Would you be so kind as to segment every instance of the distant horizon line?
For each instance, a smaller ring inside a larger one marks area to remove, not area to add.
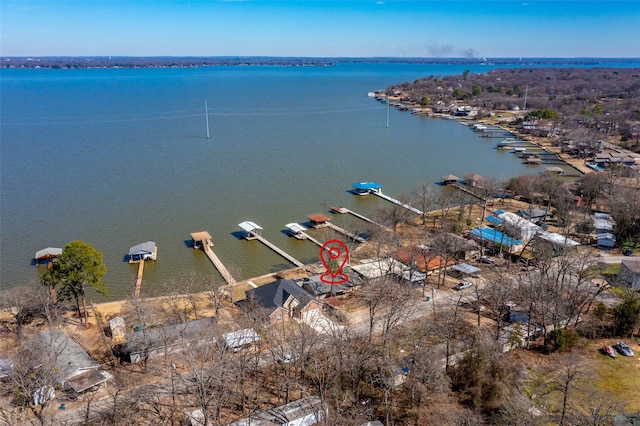
[[[4,59],[55,58],[97,58],[104,59],[125,58],[129,59],[133,58],[142,59],[167,58],[185,59],[214,58],[258,58],[281,59],[381,59],[408,60],[459,60],[470,61],[501,60],[521,60],[560,59],[583,60],[603,59],[610,60],[618,59],[623,60],[640,60],[640,57],[631,56],[627,57],[587,56],[521,56],[517,57],[507,56],[465,57],[434,57],[412,56],[289,56],[267,55],[1,55],[0,58]]]

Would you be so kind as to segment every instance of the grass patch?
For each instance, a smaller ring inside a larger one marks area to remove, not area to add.
[[[636,344],[633,348],[636,353],[635,357],[627,357],[619,356],[614,359],[604,356],[598,352],[593,357],[593,364],[597,374],[596,384],[598,388],[612,392],[618,399],[626,404],[625,408],[627,412],[640,412],[640,360],[637,355],[638,349]]]

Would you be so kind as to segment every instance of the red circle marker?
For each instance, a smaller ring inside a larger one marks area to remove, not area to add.
[[[347,262],[349,255],[348,249],[345,243],[339,240],[329,240],[323,244],[320,250],[320,258],[327,271],[327,273],[321,275],[320,280],[325,283],[330,285],[341,284],[347,282],[349,278],[347,275],[341,272]],[[342,262],[338,265],[334,262],[333,264],[329,261],[335,261],[341,258],[342,256]]]

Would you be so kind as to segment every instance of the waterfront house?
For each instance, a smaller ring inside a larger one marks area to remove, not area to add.
[[[489,228],[475,228],[469,232],[470,237],[482,245],[489,247],[500,247],[510,253],[516,253],[522,250],[524,246],[522,241],[510,237],[502,232]]]
[[[266,318],[273,323],[284,321],[290,318],[303,318],[319,314],[322,309],[322,304],[293,280],[281,279],[253,289],[245,291],[246,300],[240,302],[246,309]]]
[[[323,299],[323,298],[335,295],[341,295],[351,291],[355,286],[350,276],[347,282],[340,284],[327,284],[320,279],[320,275],[316,275],[311,277],[305,278],[301,281],[302,287],[305,290],[317,299]]]
[[[110,375],[99,371],[99,364],[75,341],[61,331],[41,331],[26,343],[27,348],[38,360],[40,368],[50,369],[55,372],[56,381],[61,387],[79,393],[98,386],[109,379]]]
[[[452,258],[445,259],[445,257],[434,253],[423,246],[416,246],[414,245],[400,248],[393,253],[394,258],[408,267],[428,275],[435,273],[446,267],[454,265],[457,262]]]
[[[157,247],[155,242],[151,241],[148,241],[131,247],[128,253],[129,263],[134,263],[139,262],[143,260],[157,260]]]
[[[403,272],[406,268],[402,263],[395,259],[391,258],[383,258],[381,259],[368,259],[362,260],[360,264],[351,266],[351,269],[357,273],[364,279],[370,281],[385,279],[385,277],[394,274],[398,276],[402,276]]]
[[[192,345],[208,341],[212,343],[216,342],[217,330],[217,322],[215,318],[209,317],[197,320],[140,330],[130,333],[125,336],[126,343],[120,344],[114,348],[114,352],[122,361],[134,363],[170,353],[179,352]]]
[[[530,209],[522,209],[517,211],[517,215],[518,215],[526,219],[531,221],[540,220],[545,220],[553,215],[548,209],[536,208],[532,208]]]

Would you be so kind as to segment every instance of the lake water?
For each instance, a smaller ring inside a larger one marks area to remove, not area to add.
[[[123,261],[130,247],[150,239],[158,244],[158,261],[146,264],[143,291],[157,294],[178,286],[193,273],[224,282],[202,252],[186,247],[190,232],[207,230],[212,234],[216,252],[237,279],[244,279],[293,266],[257,242],[237,239],[238,223],[249,219],[264,227],[263,236],[305,263],[318,260],[319,249],[310,242],[294,240],[283,233],[285,223],[306,221],[306,215],[326,211],[335,204],[369,215],[387,203],[376,197],[356,197],[347,192],[353,182],[376,181],[391,196],[410,192],[420,182],[436,182],[442,174],[463,175],[474,172],[489,177],[507,177],[540,171],[537,167],[525,166],[514,155],[493,149],[494,141],[483,139],[454,121],[421,117],[391,109],[390,126],[386,128],[387,107],[366,96],[368,91],[430,75],[488,71],[489,67],[430,65],[344,63],[329,67],[218,67],[179,69],[9,70],[1,70],[1,287],[6,288],[37,279],[37,273],[31,262],[35,252],[48,246],[61,247],[76,238],[93,244],[104,256],[112,298],[123,298],[129,292],[138,268]],[[365,229],[364,223],[341,215],[333,221],[350,229]],[[204,100],[208,101],[211,138],[206,140]]]

